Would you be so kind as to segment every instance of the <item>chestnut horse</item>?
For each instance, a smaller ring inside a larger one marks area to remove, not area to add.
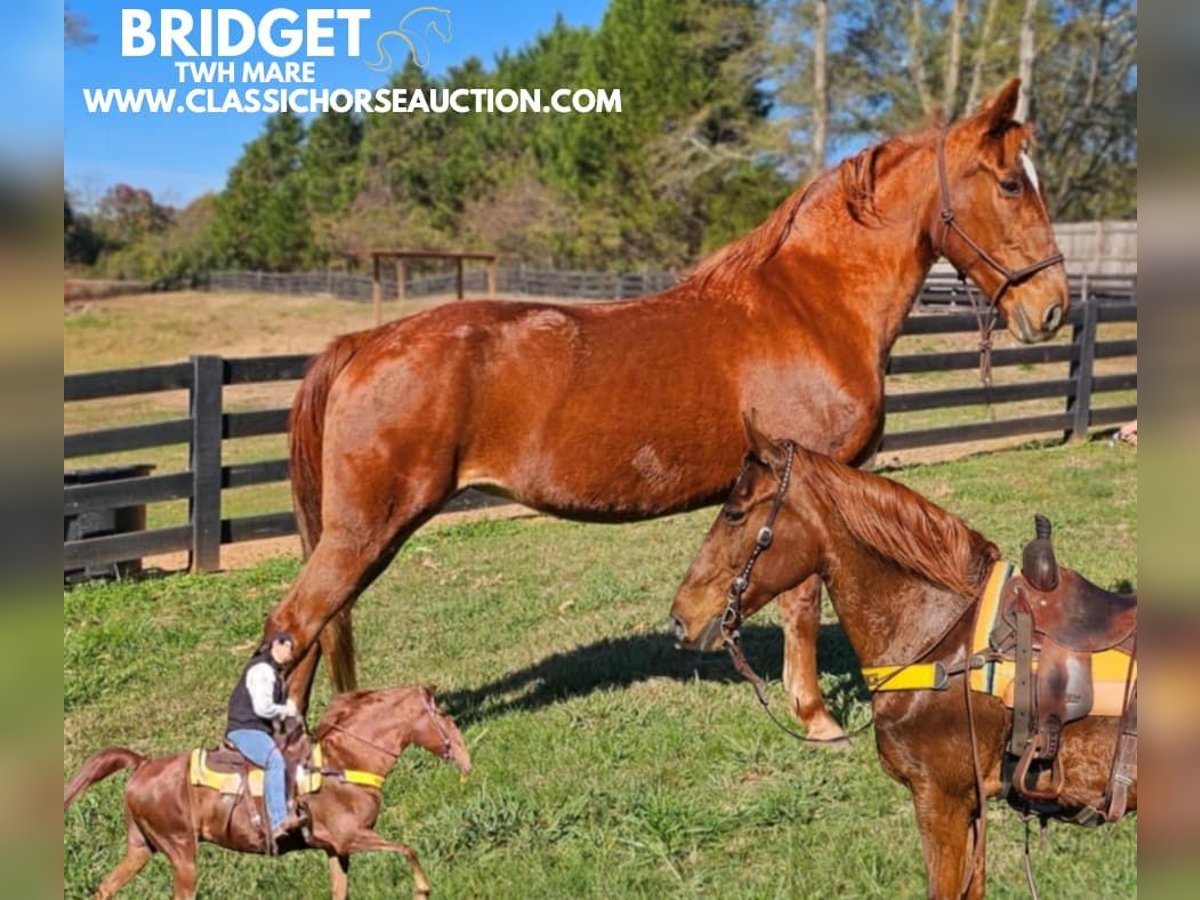
[[[1002,794],[1001,766],[1013,716],[997,696],[964,691],[963,652],[974,624],[972,615],[1000,550],[957,518],[899,484],[848,467],[789,442],[776,442],[746,422],[750,445],[743,473],[686,574],[670,611],[676,639],[684,647],[711,649],[721,646],[727,631],[781,593],[817,574],[825,581],[840,623],[863,666],[940,661],[950,675],[948,689],[880,691],[872,699],[877,748],[885,772],[912,791],[927,870],[930,897],[984,896],[985,856],[980,798]],[[1065,726],[1058,755],[1064,775],[1056,817],[1103,807],[1121,724],[1115,717],[1088,716]],[[1125,808],[1136,810],[1136,776]],[[760,542],[757,534],[769,522],[774,537]],[[740,592],[740,611],[729,602],[731,594]]]
[[[381,810],[382,796],[377,787],[337,779],[336,771],[355,771],[385,777],[407,745],[414,744],[456,765],[464,774],[470,770],[470,757],[459,729],[437,706],[429,688],[413,686],[373,692],[357,691],[335,697],[314,734],[321,744],[325,777],[319,790],[304,797],[310,822],[306,835],[289,836],[279,850],[321,849],[328,855],[332,894],[335,900],[346,897],[350,854],[367,851],[401,852],[414,872],[414,897],[428,896],[429,884],[414,851],[405,844],[389,841],[372,830]],[[100,885],[96,897],[110,898],[140,871],[156,851],[165,854],[173,869],[175,899],[195,895],[198,842],[207,841],[243,853],[266,853],[264,830],[252,824],[250,804],[240,800],[230,808],[230,796],[188,782],[189,752],[151,760],[123,747],[109,747],[91,756],[64,788],[64,809],[93,784],[124,768],[134,768],[125,789],[126,855]],[[257,815],[265,815],[259,800]]]
[[[759,228],[709,257],[686,281],[662,294],[627,302],[580,306],[508,302],[457,302],[335,340],[311,366],[295,398],[290,419],[291,483],[307,563],[264,627],[293,634],[303,655],[289,678],[289,694],[303,709],[322,650],[339,691],[354,686],[350,607],[414,531],[456,494],[469,487],[492,491],[556,516],[595,522],[622,522],[670,514],[718,502],[735,482],[742,451],[740,410],[756,406],[767,424],[841,460],[858,464],[871,454],[883,427],[883,366],[933,262],[942,254],[986,292],[1018,338],[1031,342],[1049,337],[1062,322],[1068,303],[1067,283],[1033,167],[1024,152],[1032,127],[1012,120],[1019,84],[1014,80],[974,115],[949,126],[874,145],[795,192]],[[815,578],[785,597],[785,678],[794,711],[814,737],[837,740],[843,732],[828,712],[818,686],[815,653],[821,585]]]

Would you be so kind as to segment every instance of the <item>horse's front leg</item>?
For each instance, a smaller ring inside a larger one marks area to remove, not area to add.
[[[965,794],[946,791],[935,785],[916,783],[913,790],[918,826],[922,842],[927,872],[927,895],[938,900],[965,897],[969,900],[978,900],[983,897],[986,877],[986,845],[981,845],[977,852],[973,845],[974,801]],[[967,866],[973,866],[968,882]]]
[[[328,855],[328,861],[331,889],[331,900],[346,900],[348,893],[348,874],[351,858],[347,855],[339,855],[331,850]]]
[[[844,731],[829,711],[819,685],[816,655],[816,645],[820,622],[821,582],[819,576],[812,576],[796,588],[779,596],[784,635],[783,683],[788,695],[792,713],[805,727],[809,737],[828,742],[825,746],[835,749],[844,749],[848,746]]]
[[[340,852],[346,855],[357,852],[372,851],[394,852],[402,854],[410,864],[414,877],[413,893],[415,900],[423,900],[429,896],[430,886],[416,853],[411,847],[403,843],[390,841],[370,829],[361,829],[342,842]]]

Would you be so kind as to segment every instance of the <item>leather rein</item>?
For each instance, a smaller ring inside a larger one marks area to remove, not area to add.
[[[940,230],[936,251],[954,266],[967,292],[979,329],[980,368],[982,380],[987,387],[991,385],[991,355],[993,346],[992,337],[997,320],[997,306],[1009,288],[1023,283],[1042,270],[1064,262],[1063,253],[1057,252],[1018,270],[1012,270],[997,260],[965,231],[957,219],[952,205],[945,153],[948,126],[939,132],[936,142],[936,165],[939,184],[940,208],[939,214]],[[951,261],[946,251],[947,237],[952,230],[980,259],[1003,279],[995,293],[984,302],[972,288],[963,269]]]

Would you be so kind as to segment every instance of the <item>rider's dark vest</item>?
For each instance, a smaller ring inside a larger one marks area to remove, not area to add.
[[[275,670],[276,676],[273,701],[279,705],[285,702],[285,683],[278,667],[271,656],[269,649],[264,649],[252,657],[245,668],[231,696],[228,707],[227,726],[226,733],[245,729],[261,731],[269,735],[273,734],[271,721],[260,717],[255,712],[246,682],[247,673],[255,665],[265,662]]]

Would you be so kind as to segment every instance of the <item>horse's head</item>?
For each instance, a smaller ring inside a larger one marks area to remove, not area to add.
[[[447,762],[453,763],[463,775],[470,772],[472,765],[470,755],[462,735],[454,722],[437,704],[432,687],[423,685],[419,687],[422,714],[413,722],[409,740]]]
[[[744,420],[749,445],[741,475],[688,570],[672,604],[670,618],[678,646],[712,651],[721,647],[725,635],[722,624],[728,612],[732,588],[740,593],[740,617],[750,616],[778,594],[799,584],[816,570],[819,546],[813,538],[813,523],[806,521],[806,513],[794,501],[797,492],[788,490],[793,482],[794,444],[775,440],[761,431],[752,415]],[[738,578],[745,580],[733,588]]]
[[[437,705],[430,687],[412,685],[377,691],[357,691],[339,694],[331,703],[316,731],[323,739],[338,740],[348,753],[380,756],[375,763],[391,766],[407,745],[416,745],[453,764],[464,774],[471,770],[471,759],[464,740],[456,725]]]
[[[934,248],[971,279],[998,306],[1012,335],[1029,344],[1051,337],[1065,319],[1069,301],[1066,274],[1053,233],[1038,176],[1027,151],[1033,126],[1014,120],[1020,80],[1013,80],[986,102],[978,112],[951,125],[939,138],[937,147],[939,189],[930,212],[930,235]]]

